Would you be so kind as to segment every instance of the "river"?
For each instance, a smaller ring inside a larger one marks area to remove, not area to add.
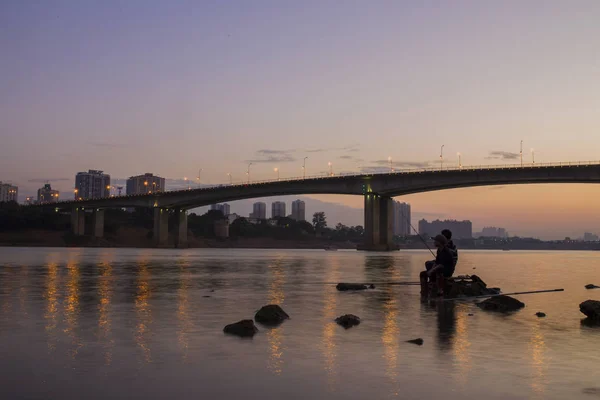
[[[477,274],[491,286],[501,287],[505,291],[564,288],[564,292],[518,296],[527,307],[511,315],[498,315],[480,310],[471,302],[420,302],[418,287],[381,285],[374,290],[357,293],[337,292],[332,282],[415,281],[430,253],[410,250],[392,253],[366,253],[354,251],[290,250],[211,250],[0,248],[0,399],[166,399],[282,399],[386,399],[578,399],[600,398],[600,327],[582,326],[578,304],[587,299],[600,300],[600,290],[584,290],[585,283],[600,283],[600,252],[461,251],[457,274]],[[224,325],[252,317],[257,309],[268,303],[279,303],[292,318],[273,330],[259,325],[260,332],[251,340],[223,335]],[[361,325],[345,330],[332,321],[344,313],[354,313],[363,319]],[[422,347],[404,341],[419,337],[425,339]],[[536,311],[547,312],[547,318],[536,318]]]

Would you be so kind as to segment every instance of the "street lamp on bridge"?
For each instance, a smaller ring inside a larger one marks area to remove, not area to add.
[[[535,153],[533,148],[531,148],[532,162],[533,166],[535,163]]]
[[[274,170],[275,171],[277,175],[277,179],[278,181],[280,180],[280,176],[279,169],[278,167],[275,167]]]
[[[520,162],[522,168],[523,165],[523,140],[521,140],[520,143]]]
[[[330,162],[328,162],[329,170],[329,176],[333,176],[332,163]]]
[[[303,163],[303,167],[302,165],[303,173],[303,179],[305,179],[306,175],[306,161],[308,158],[308,156],[306,156],[305,158],[304,156]]]
[[[247,182],[249,185],[250,181],[250,166],[254,163],[250,162],[248,165],[247,170]]]
[[[388,160],[389,164],[390,172],[394,172],[394,170],[392,162],[392,157],[390,156],[388,156]]]
[[[457,153],[458,159],[458,163],[459,169],[462,169],[461,157],[461,153],[459,152]]]
[[[443,153],[444,145],[442,145],[440,151],[440,170],[443,170]]]
[[[198,173],[197,182],[198,180],[198,185],[200,185],[201,181],[201,176],[202,168],[200,168]]]
[[[232,182],[232,177],[231,173],[229,173],[227,174],[229,178],[230,184],[230,185],[234,184]]]

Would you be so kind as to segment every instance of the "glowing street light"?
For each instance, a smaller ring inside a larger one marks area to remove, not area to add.
[[[443,170],[443,151],[444,145],[442,145],[440,151],[440,170]]]
[[[390,172],[394,172],[394,170],[392,162],[392,157],[390,156],[388,156],[388,160],[389,164]]]
[[[250,162],[248,165],[247,170],[247,182],[249,185],[250,181],[250,166],[254,163]]]
[[[523,140],[521,140],[520,143],[520,162],[522,168],[523,165]]]
[[[276,167],[274,169],[274,173],[275,171],[277,175],[277,179],[278,181],[280,180],[280,176],[279,169],[280,168]]]
[[[230,181],[230,185],[234,184],[232,182],[232,177],[231,173],[226,174],[228,175]]]
[[[200,185],[201,181],[201,176],[202,168],[200,168],[198,173],[197,182],[198,180],[198,185]]]
[[[303,173],[303,179],[305,179],[306,173],[306,160],[308,159],[307,155],[305,158],[304,156],[303,163],[303,167],[302,165]]]
[[[332,165],[332,163],[330,162],[328,162],[329,170],[329,176],[333,176]]]
[[[462,169],[461,157],[461,153],[459,152],[457,153],[458,159],[458,163],[459,169]]]

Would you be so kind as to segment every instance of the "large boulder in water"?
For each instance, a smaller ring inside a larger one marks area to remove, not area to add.
[[[580,304],[580,311],[584,314],[591,320],[596,321],[600,321],[600,301],[592,300],[586,300]]]
[[[223,329],[224,333],[238,336],[243,337],[252,337],[259,331],[252,320],[241,320],[241,321],[234,323],[228,325]]]
[[[515,311],[525,306],[525,304],[518,300],[508,296],[502,295],[489,298],[484,301],[476,305],[484,310],[500,312],[508,312]]]
[[[335,322],[340,325],[347,329],[353,326],[361,324],[360,323],[360,318],[352,314],[346,314],[335,319]]]
[[[255,321],[265,325],[276,325],[281,323],[285,320],[290,318],[288,314],[278,305],[264,305],[255,315]]]
[[[338,283],[336,287],[337,291],[353,291],[370,289],[374,289],[375,287],[374,285],[370,285],[358,283]]]

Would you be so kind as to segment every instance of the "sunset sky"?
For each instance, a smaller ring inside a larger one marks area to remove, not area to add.
[[[536,162],[600,160],[600,1],[227,1],[55,1],[33,2],[9,0],[0,3],[0,181],[18,184],[22,196],[31,195],[46,179],[69,197],[77,170],[100,169],[119,179],[149,171],[172,179],[195,178],[202,167],[202,183],[220,183],[243,180],[250,161],[252,180],[274,178],[276,166],[282,177],[301,176],[302,159],[307,155],[307,175],[326,173],[330,161],[335,172],[374,171],[385,166],[391,156],[396,169],[437,165],[442,144],[446,163],[456,165],[459,151],[464,165],[516,163],[522,139],[526,162],[531,162],[530,148],[534,148]],[[582,235],[585,230],[600,233],[599,185],[541,185],[463,189],[406,196],[397,200],[409,201],[417,212],[473,221],[477,230],[486,225],[501,226],[516,234],[555,238]],[[362,208],[361,197],[317,196],[321,200]]]

